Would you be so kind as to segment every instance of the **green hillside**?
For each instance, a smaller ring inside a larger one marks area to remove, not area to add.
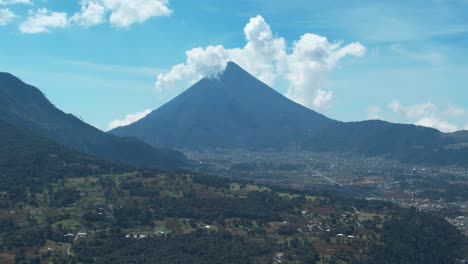
[[[147,263],[271,263],[275,255],[282,254],[286,263],[359,263],[378,256],[378,263],[452,263],[466,252],[464,247],[465,239],[457,230],[442,219],[434,216],[416,212],[410,213],[418,217],[407,217],[405,212],[387,203],[373,202],[341,198],[323,194],[281,190],[242,182],[231,182],[223,179],[190,175],[184,173],[170,174],[147,171],[136,171],[117,174],[106,174],[80,178],[67,178],[51,185],[41,193],[37,193],[34,201],[18,203],[2,200],[4,204],[0,210],[1,221],[0,238],[2,263],[39,263]],[[407,242],[407,237],[413,237],[421,243],[413,244]],[[404,230],[404,236],[391,235],[397,229]],[[401,260],[409,259],[413,262],[393,262],[401,256]],[[418,253],[418,258],[414,258],[404,252]],[[391,262],[384,260],[386,255],[391,256]],[[438,262],[446,257],[447,262]]]
[[[166,149],[157,149],[134,138],[122,138],[103,132],[92,126],[87,124],[71,114],[67,114],[56,108],[44,95],[39,89],[23,82],[11,74],[5,73],[0,73],[0,119],[8,122],[18,127],[29,129],[35,133],[72,149],[104,159],[114,161],[118,161],[133,165],[157,168],[171,168],[184,166],[186,161],[184,155],[178,152]]]

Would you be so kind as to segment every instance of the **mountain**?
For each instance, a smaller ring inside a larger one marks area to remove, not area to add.
[[[368,154],[381,154],[392,153],[413,148],[431,149],[444,144],[449,141],[443,138],[443,134],[439,131],[435,129],[425,127],[406,124],[395,124],[378,120],[369,120],[369,121],[337,123],[318,132],[315,137],[305,139],[303,146],[310,149],[329,151],[337,150],[338,151],[351,151]]]
[[[369,155],[386,155],[391,158],[409,161],[449,164],[467,164],[467,148],[459,148],[455,151],[449,147],[453,144],[460,146],[461,134],[445,134],[435,129],[415,125],[397,124],[375,120],[359,122],[339,122],[300,105],[290,100],[258,80],[233,62],[229,62],[224,72],[215,78],[204,78],[169,102],[140,120],[128,126],[117,128],[109,132],[121,136],[134,136],[154,146],[161,147],[204,149],[216,147],[233,148],[268,148],[279,149],[287,147],[297,147],[313,151],[343,151]],[[450,155],[451,159],[443,158]]]
[[[230,62],[223,74],[216,78],[205,78],[169,102],[137,122],[128,126],[114,129],[111,133],[122,136],[134,136],[154,146],[193,148],[220,147],[285,147],[289,145],[299,144],[305,138],[313,136],[318,130],[336,122],[324,116],[298,104],[293,102],[258,80],[234,63]]]
[[[117,173],[120,171],[127,171],[132,168],[119,164],[101,160],[69,149],[61,145],[37,135],[28,129],[20,128],[0,120],[0,165],[0,178],[2,185],[0,188],[0,192],[5,191],[10,195],[19,199],[27,194],[27,190],[42,191],[48,185],[60,179],[68,177],[81,177],[99,174]]]
[[[71,114],[67,114],[58,109],[52,104],[49,101],[40,90],[23,82],[14,76],[8,73],[0,73],[0,118],[16,126],[29,129],[37,134],[78,151],[108,160],[119,161],[134,165],[151,167],[170,168],[181,166],[185,163],[185,156],[178,152],[166,149],[157,149],[141,141],[134,138],[121,138],[117,136],[103,132],[90,125],[85,123]]]

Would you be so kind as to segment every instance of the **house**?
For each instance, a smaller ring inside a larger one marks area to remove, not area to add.
[[[85,232],[81,232],[77,234],[79,238],[83,238],[87,237],[88,234]]]

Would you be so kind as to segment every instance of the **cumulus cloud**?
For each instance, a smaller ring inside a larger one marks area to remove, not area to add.
[[[111,13],[109,20],[111,24],[117,27],[128,27],[133,24],[143,22],[153,17],[162,16],[168,16],[172,14],[172,10],[168,6],[168,0],[101,0],[104,7],[108,9]]]
[[[463,117],[465,114],[465,110],[461,107],[450,104],[444,109],[442,109],[431,102],[427,102],[419,104],[411,105],[406,106],[395,100],[391,102],[388,106],[393,112],[401,114],[414,124],[434,128],[444,132],[451,132],[456,131],[460,129],[460,127],[443,117]]]
[[[81,10],[75,13],[68,19],[68,14],[61,12],[53,12],[43,8],[36,11],[29,11],[29,18],[20,25],[20,31],[24,33],[37,33],[46,32],[53,28],[65,28],[69,23],[85,27],[89,27],[105,23],[108,20],[111,25],[121,28],[126,28],[136,23],[141,23],[153,17],[162,16],[168,16],[173,12],[168,6],[168,0],[80,0]],[[27,3],[32,3],[28,0],[0,0],[0,4]],[[105,16],[110,13],[109,17]]]
[[[233,61],[262,81],[271,86],[279,79],[288,83],[286,96],[295,101],[311,108],[322,108],[333,98],[333,92],[322,88],[331,70],[335,68],[341,59],[347,56],[363,56],[367,48],[357,42],[346,45],[338,42],[334,43],[330,42],[325,37],[308,33],[303,35],[288,48],[285,39],[274,35],[270,27],[261,15],[250,19],[249,23],[245,26],[244,31],[246,42],[245,46],[240,48],[226,48],[222,45],[194,48],[186,52],[186,62],[174,66],[167,72],[158,76],[156,82],[156,88],[161,91],[172,89],[179,84],[186,85],[203,77],[212,77],[221,73],[225,68],[228,61]]]
[[[31,0],[0,0],[0,5],[5,5],[22,4],[30,4],[32,3]]]
[[[101,24],[105,22],[105,17],[106,11],[105,7],[98,2],[86,0],[81,0],[81,11],[73,15],[70,19],[71,22],[78,24],[85,27],[88,27]]]
[[[441,131],[446,132],[453,132],[459,130],[457,126],[446,121],[442,120],[438,117],[432,116],[428,116],[430,117],[423,117],[415,123],[418,125],[422,126],[435,128]]]
[[[333,70],[341,59],[347,56],[362,56],[365,52],[365,47],[358,43],[353,43],[343,46],[339,43],[330,43],[326,37],[313,34],[304,34],[298,41],[294,43],[292,53],[286,57],[286,79],[289,80],[290,84],[286,95],[291,99],[306,106],[314,108],[320,108],[324,106],[332,99],[333,93],[330,91],[325,91],[321,89],[331,70]]]
[[[392,101],[389,105],[389,107],[392,111],[405,115],[406,117],[413,118],[417,118],[426,116],[434,114],[438,109],[436,105],[435,105],[431,102],[427,102],[425,103],[407,106],[402,105],[400,102],[395,100],[396,101]]]
[[[1,8],[0,11],[0,26],[2,26],[6,25],[13,20],[16,16],[12,11],[7,8]]]
[[[332,100],[333,96],[333,92],[331,91],[326,91],[319,89],[315,91],[315,93],[312,98],[313,98],[312,104],[314,108],[321,108],[327,105]],[[295,101],[307,106],[308,104],[307,100],[308,96],[300,96],[296,97],[292,96],[288,96],[292,99],[295,100]]]
[[[20,24],[19,28],[22,33],[26,33],[31,34],[45,32],[49,31],[50,28],[65,28],[68,24],[67,14],[63,12],[56,12],[50,11],[45,8],[43,8],[36,11],[31,10],[28,12],[29,16],[28,16],[27,20]]]
[[[173,12],[168,6],[168,0],[81,0],[81,10],[73,15],[70,20],[72,22],[82,26],[88,27],[101,24],[106,21],[106,13],[110,13],[109,21],[114,27],[125,28],[137,23],[141,23],[153,17],[162,16],[168,16]]]
[[[382,119],[381,112],[381,108],[377,106],[371,106],[369,107],[368,108],[368,119],[371,120],[375,120]]]
[[[196,81],[203,77],[212,77],[217,75],[225,69],[228,61],[234,61],[246,70],[267,84],[272,85],[276,79],[275,64],[284,55],[285,45],[285,40],[281,38],[275,38],[269,26],[261,16],[250,19],[249,23],[245,26],[244,31],[247,43],[243,48],[238,48],[228,49],[221,45],[213,46],[209,46],[205,48],[197,47],[186,52],[187,59],[185,63],[174,65],[169,72],[159,75],[156,82],[156,87],[161,90],[170,89],[179,81],[190,82]]]
[[[145,110],[134,114],[130,114],[126,115],[123,119],[119,120],[115,120],[110,122],[108,126],[108,130],[111,130],[118,127],[122,126],[126,126],[131,124],[143,118],[151,112],[150,108]]]

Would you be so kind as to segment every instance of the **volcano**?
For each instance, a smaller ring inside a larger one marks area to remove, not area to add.
[[[290,100],[257,79],[233,62],[229,62],[224,72],[216,77],[203,79],[169,102],[137,122],[127,126],[114,129],[111,133],[121,136],[134,136],[154,146],[193,148],[226,147],[254,148],[276,148],[299,144],[306,138],[311,137],[325,127],[337,122]]]
[[[166,147],[182,149],[194,149],[203,150],[215,148],[264,149],[276,149],[293,148],[314,151],[347,152],[362,155],[376,155],[413,163],[448,164],[468,165],[468,148],[465,140],[456,134],[446,134],[432,128],[407,124],[396,124],[378,120],[372,120],[357,122],[343,122],[334,120],[292,101],[260,81],[233,62],[229,62],[225,70],[218,77],[204,78],[166,104],[151,113],[142,119],[127,126],[117,128],[109,132],[117,135],[135,137],[155,147]]]

